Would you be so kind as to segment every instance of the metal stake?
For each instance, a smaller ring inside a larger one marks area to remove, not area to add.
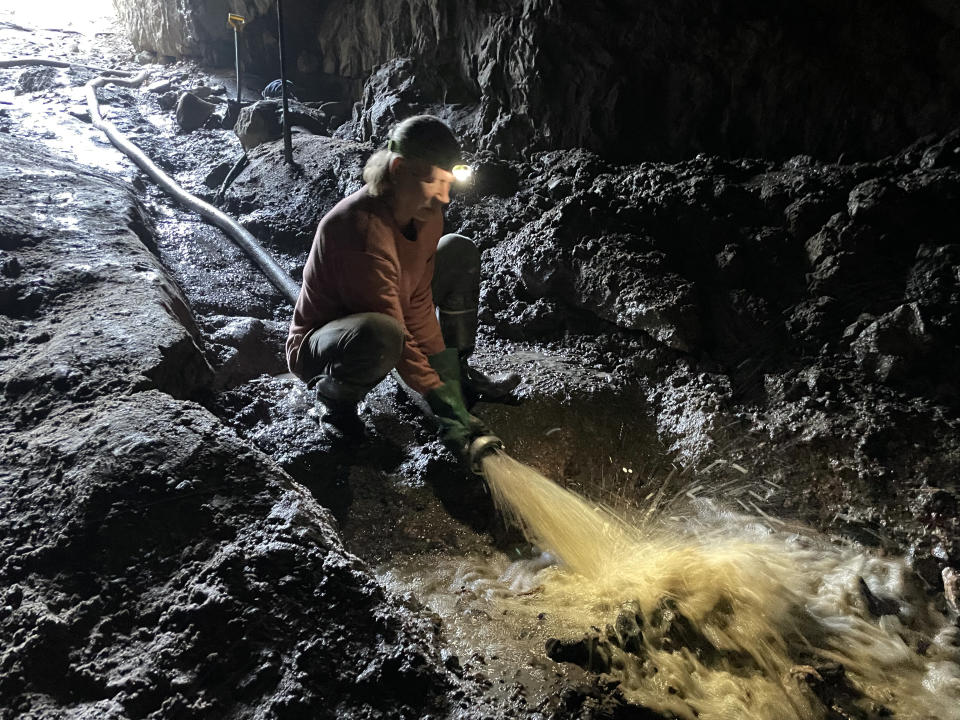
[[[239,53],[239,33],[242,29],[245,23],[245,17],[230,12],[228,15],[228,24],[233,28],[235,37],[235,52],[237,93],[236,102],[239,109],[242,99],[241,72],[241,67]]]
[[[280,67],[282,98],[283,137],[284,143],[284,156],[286,164],[293,164],[292,144],[288,119],[288,96],[285,66],[284,35],[284,30],[282,10],[282,0],[277,0],[278,37],[278,41],[280,60]]]

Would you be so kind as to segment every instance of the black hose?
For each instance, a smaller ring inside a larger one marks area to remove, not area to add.
[[[136,75],[129,71],[109,70],[46,58],[15,58],[0,61],[0,67],[12,67],[22,65],[41,65],[57,67],[77,67],[94,70],[103,74],[86,84],[87,103],[93,125],[105,133],[113,145],[128,157],[166,192],[184,206],[196,212],[228,234],[234,241],[258,266],[271,282],[290,303],[295,305],[299,295],[299,286],[260,244],[253,235],[232,218],[217,208],[189,193],[181,187],[123,135],[114,124],[101,116],[95,88],[108,84],[115,84],[130,87],[140,86],[149,75],[145,70]]]

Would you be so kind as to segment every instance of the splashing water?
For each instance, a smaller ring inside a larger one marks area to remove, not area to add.
[[[602,657],[601,668],[617,676],[628,700],[685,718],[812,718],[837,717],[960,718],[960,636],[909,582],[910,575],[901,560],[876,558],[851,548],[839,548],[807,535],[774,532],[766,525],[721,511],[711,501],[701,501],[701,518],[673,524],[650,518],[636,524],[563,488],[504,453],[486,455],[482,467],[497,508],[522,529],[529,540],[554,555],[561,563],[540,571],[535,591],[498,599],[501,606],[531,606],[559,617],[562,628],[601,629],[586,646]],[[882,597],[886,608],[878,619],[869,613],[862,583],[872,597]],[[843,679],[831,685],[828,673]]]

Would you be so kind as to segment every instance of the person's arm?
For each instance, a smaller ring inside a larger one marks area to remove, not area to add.
[[[346,314],[365,312],[377,312],[385,314],[396,320],[404,330],[404,347],[396,369],[406,383],[414,390],[423,394],[441,385],[442,381],[427,359],[427,354],[436,347],[431,344],[424,348],[408,324],[408,318],[404,315],[399,295],[399,270],[391,259],[374,253],[348,251],[338,257],[338,272],[340,287],[340,296],[344,301]]]
[[[428,357],[443,351],[446,348],[437,316],[432,294],[432,283],[434,271],[435,257],[435,252],[425,264],[420,280],[411,297],[406,317],[406,325],[419,346]]]

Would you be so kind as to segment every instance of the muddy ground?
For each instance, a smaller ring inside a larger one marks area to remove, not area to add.
[[[510,666],[480,652],[457,658],[441,619],[415,597],[394,595],[379,582],[386,568],[444,554],[524,554],[532,551],[496,514],[483,485],[442,448],[417,408],[389,378],[362,409],[372,437],[359,453],[331,447],[320,432],[303,384],[286,373],[281,350],[291,307],[223,234],[172,203],[90,127],[81,87],[97,73],[77,68],[0,68],[0,382],[4,403],[0,565],[0,711],[3,717],[655,717],[651,711],[625,704],[610,679],[532,652],[525,667]],[[478,156],[476,181],[448,208],[447,229],[472,236],[484,251],[479,367],[521,371],[520,406],[477,406],[517,459],[596,499],[634,506],[663,483],[706,496],[736,480],[737,495],[722,498],[738,510],[804,523],[838,541],[906,557],[934,600],[944,604],[942,571],[960,564],[958,389],[955,371],[960,318],[960,134],[920,140],[896,156],[853,165],[697,157],[682,163],[620,165],[576,149],[534,154],[521,161]],[[223,203],[297,279],[317,219],[359,183],[358,169],[373,147],[300,131],[292,138],[299,169],[284,167],[280,142],[267,142],[249,152],[250,164],[227,190]],[[229,72],[173,62],[145,65],[169,90],[105,88],[98,94],[108,117],[186,188],[210,202],[242,149],[236,135],[215,118],[194,132],[179,134],[172,109],[181,91],[206,86],[230,95]],[[6,52],[139,70],[132,49],[118,35],[32,31],[0,22]]]

